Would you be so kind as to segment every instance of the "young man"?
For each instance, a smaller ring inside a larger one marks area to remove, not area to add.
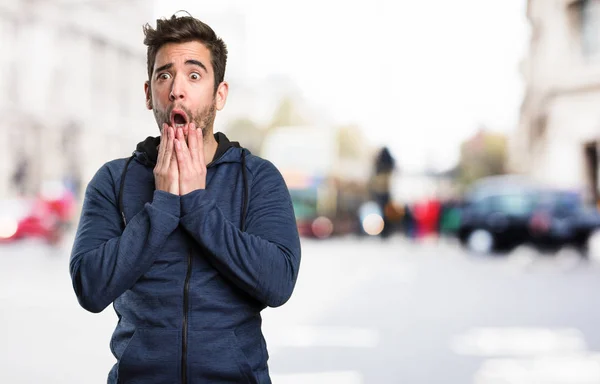
[[[208,25],[189,16],[168,19],[158,20],[156,30],[146,24],[144,29],[149,79],[145,84],[147,107],[153,111],[162,136],[140,142],[132,158],[114,160],[101,167],[87,187],[82,213],[70,260],[70,271],[75,292],[82,307],[92,312],[100,312],[112,302],[119,319],[110,344],[117,361],[108,377],[108,383],[270,383],[267,347],[261,331],[261,309],[283,305],[289,298],[296,283],[300,261],[300,244],[290,196],[281,175],[271,163],[251,154],[221,133],[212,134],[216,112],[225,106],[229,85],[224,81],[227,47]]]

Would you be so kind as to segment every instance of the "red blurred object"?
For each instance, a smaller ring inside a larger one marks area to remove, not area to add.
[[[297,220],[297,225],[300,238],[301,237],[313,237],[314,235],[312,231],[312,221],[308,220]]]
[[[321,216],[316,218],[312,219],[297,220],[297,226],[300,237],[312,238],[325,239],[331,237],[334,233],[334,225],[333,221],[329,217]]]
[[[530,229],[531,233],[535,235],[546,234],[550,230],[551,224],[551,217],[547,213],[543,212],[533,214],[531,218],[529,224]]]
[[[439,219],[441,204],[437,199],[427,199],[416,203],[414,206],[414,216],[417,223],[417,237],[424,237],[436,234],[437,232],[437,224]]]
[[[31,200],[26,199],[2,202],[6,207],[0,215],[0,242],[8,242],[26,238],[41,238],[52,244],[57,243],[71,224],[75,208],[76,200],[73,194],[66,188],[54,188],[51,192],[45,191]]]

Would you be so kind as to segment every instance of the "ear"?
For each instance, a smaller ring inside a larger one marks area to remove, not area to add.
[[[219,85],[217,89],[215,97],[216,105],[217,110],[222,110],[225,106],[228,94],[228,83],[224,81],[219,84]]]
[[[146,81],[144,84],[144,89],[146,100],[146,105],[147,109],[151,110],[153,109],[152,104],[151,92],[150,87],[149,81]]]

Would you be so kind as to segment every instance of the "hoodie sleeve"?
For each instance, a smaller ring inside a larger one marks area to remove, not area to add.
[[[282,305],[290,298],[297,279],[301,255],[300,243],[293,209],[289,192],[279,172],[270,162],[266,162],[256,171],[250,194],[247,218],[246,232],[240,231],[236,225],[227,220],[214,201],[206,196],[206,190],[197,190],[181,197],[181,224],[202,247],[206,251],[205,255],[217,270],[234,284],[265,305],[275,307]]]
[[[179,196],[155,190],[152,203],[146,203],[143,209],[129,221],[124,231],[115,196],[114,182],[106,164],[96,174],[87,187],[80,219],[70,258],[70,272],[74,289],[79,302],[84,309],[96,313],[100,312],[135,283],[149,268],[168,237],[178,225],[180,207]]]

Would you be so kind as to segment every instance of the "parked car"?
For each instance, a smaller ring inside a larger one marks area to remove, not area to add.
[[[590,237],[600,227],[600,213],[595,207],[587,206],[583,203],[580,195],[574,192],[557,190],[544,190],[539,193],[539,197],[530,220],[529,230],[532,243],[539,248],[551,249],[566,245],[574,246],[584,254]]]
[[[515,189],[506,190],[491,189],[484,193],[478,194],[476,198],[466,200],[461,208],[458,236],[462,244],[472,251],[479,253],[489,253],[496,250],[506,250],[528,241],[530,220],[535,204],[535,192],[524,188]]]
[[[595,207],[586,207],[578,192],[548,188],[519,177],[510,176],[485,179],[475,184],[467,194],[461,209],[458,236],[462,244],[472,251],[479,253],[507,250],[523,244],[529,244],[540,250],[556,249],[566,245],[572,245],[584,253],[591,234],[600,228],[600,214]]]

